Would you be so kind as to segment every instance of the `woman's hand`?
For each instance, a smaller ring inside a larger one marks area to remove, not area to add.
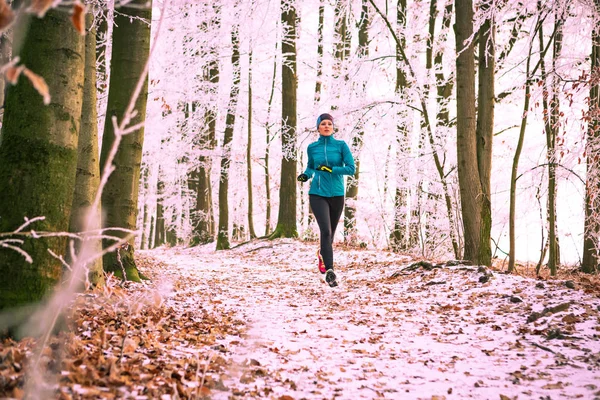
[[[300,174],[297,178],[297,180],[301,182],[305,182],[309,180],[309,177],[305,174],[304,173]]]
[[[322,164],[317,167],[317,170],[326,172],[331,173],[332,173],[332,168],[329,166]]]

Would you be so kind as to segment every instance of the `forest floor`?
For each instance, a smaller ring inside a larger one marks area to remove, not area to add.
[[[38,361],[45,369],[42,380],[33,378],[31,363],[35,356],[35,339],[5,340],[0,345],[0,397],[22,398],[25,393],[64,399],[94,398],[177,399],[393,399],[600,399],[600,281],[597,276],[571,275],[553,279],[537,279],[462,265],[412,264],[416,260],[383,251],[345,249],[337,244],[335,256],[340,285],[330,289],[316,269],[316,244],[283,239],[274,241],[253,241],[228,251],[214,252],[214,244],[192,248],[166,248],[138,252],[139,269],[153,280],[140,284],[110,280],[105,290],[85,293],[75,298],[66,329],[49,340]]]

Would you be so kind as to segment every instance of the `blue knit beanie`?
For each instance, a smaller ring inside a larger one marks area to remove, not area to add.
[[[324,120],[330,120],[332,123],[333,125],[333,118],[330,114],[324,113],[325,114],[321,114],[317,119],[317,130],[318,130],[320,123]]]

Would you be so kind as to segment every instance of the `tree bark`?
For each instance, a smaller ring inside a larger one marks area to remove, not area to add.
[[[80,133],[78,144],[78,162],[73,202],[70,223],[70,232],[77,232],[101,229],[101,208],[99,203],[96,210],[90,209],[96,197],[100,182],[97,112],[96,63],[96,33],[94,27],[85,36],[85,56],[84,83]],[[86,242],[85,250],[81,251],[84,243],[76,243],[76,248],[80,256],[87,257],[100,255],[102,248],[102,240],[86,237],[82,238]],[[92,285],[104,285],[102,258],[98,257],[87,265],[88,271],[88,279]],[[86,26],[93,26],[93,15],[89,13],[86,16]]]
[[[477,120],[476,134],[477,138],[477,162],[482,195],[481,194],[480,237],[478,251],[477,264],[491,266],[491,231],[492,221],[491,198],[491,177],[495,98],[495,21],[491,18],[487,18],[479,29],[479,57]],[[484,0],[481,5],[482,12],[486,12],[493,7],[493,0]]]
[[[197,218],[193,233],[192,245],[209,243],[215,240],[215,225],[211,177],[213,158],[212,154],[216,146],[216,121],[217,115],[216,106],[208,104],[204,116],[204,125],[199,135],[199,146],[202,152],[199,158],[196,210]],[[218,90],[220,75],[218,50],[216,46],[210,46],[207,56],[209,60],[204,70],[204,80],[208,87],[204,95],[211,97],[215,96]],[[221,6],[217,2],[213,7],[215,15],[206,27],[207,33],[220,28],[220,14]]]
[[[232,33],[232,41],[233,51],[231,60],[233,68],[233,80],[230,93],[230,97],[226,121],[223,144],[223,152],[221,161],[221,165],[219,189],[219,217],[216,250],[230,249],[229,234],[229,218],[228,195],[229,173],[231,158],[231,144],[233,137],[238,99],[240,80],[240,60],[238,30],[238,26],[234,26]]]
[[[252,176],[252,49],[249,53],[248,90],[248,124],[247,147],[247,179],[248,201],[248,227],[250,239],[253,239],[257,237],[254,229],[253,216],[253,199]]]
[[[592,34],[591,69],[590,74],[595,84],[590,86],[589,115],[590,121],[588,125],[586,145],[586,167],[587,171],[586,180],[585,210],[583,256],[581,266],[582,271],[586,273],[598,273],[599,255],[598,243],[600,231],[600,219],[598,213],[600,209],[600,167],[600,79],[600,27],[600,21],[596,21]],[[595,0],[594,3],[597,13],[600,13],[600,0]]]
[[[479,259],[479,250],[481,231],[482,190],[479,175],[477,157],[475,87],[474,42],[466,43],[471,37],[473,33],[473,7],[472,0],[456,0],[456,21],[455,25],[456,47],[457,56],[456,61],[457,103],[457,149],[458,173],[464,236],[464,259],[477,263]]]
[[[346,196],[347,200],[344,211],[344,238],[346,242],[351,245],[358,245],[358,237],[356,225],[356,215],[360,174],[360,154],[363,144],[364,129],[362,121],[359,121],[356,133],[352,139],[352,150],[355,160],[355,174],[347,179],[346,185]],[[369,5],[368,0],[362,0],[362,9],[358,35],[359,41],[358,56],[360,60],[368,58],[369,54],[369,39],[368,30],[370,23]],[[367,88],[364,82],[361,89],[364,96]]]
[[[116,14],[113,34],[109,93],[100,161],[103,169],[115,139],[115,134],[112,120],[113,116],[120,122],[123,118],[149,55],[150,41],[151,1],[143,0],[134,0],[119,8]],[[113,162],[115,169],[109,178],[102,194],[103,225],[109,235],[124,239],[129,235],[120,230],[113,230],[109,228],[124,228],[132,231],[136,229],[138,193],[144,133],[144,128],[140,127],[137,131],[123,136]],[[145,119],[148,88],[148,79],[146,79],[141,92],[135,102],[136,115],[131,121],[131,125],[142,123]],[[119,275],[121,270],[115,251],[104,256],[104,269]],[[126,279],[136,281],[141,279],[136,267],[126,270]],[[115,240],[104,240],[104,247],[112,245]],[[131,236],[127,241],[133,249],[134,240]]]
[[[265,227],[265,236],[268,236],[271,232],[271,218],[272,210],[271,201],[270,178],[269,166],[270,156],[270,144],[272,139],[270,131],[270,118],[275,88],[277,68],[277,58],[275,57],[273,64],[273,77],[271,81],[271,90],[267,107],[266,126],[265,133],[266,143],[264,160],[265,180],[266,204]],[[278,43],[276,41],[275,46],[275,51],[277,52]]]
[[[165,243],[165,226],[163,204],[164,184],[161,178],[160,173],[160,169],[159,167],[157,187],[157,194],[156,217],[155,229],[154,238],[154,247],[159,247]]]
[[[297,100],[296,95],[297,91],[296,60],[296,15],[295,0],[282,1],[281,10],[281,20],[284,33],[282,40],[282,54],[283,60],[281,64],[282,72],[282,148],[281,177],[279,197],[280,202],[279,207],[278,222],[274,232],[270,235],[271,239],[282,237],[298,237],[296,219],[297,213],[296,204],[297,140]]]
[[[49,105],[45,105],[41,96],[23,75],[18,84],[9,88],[6,99],[6,108],[0,141],[0,232],[12,232],[24,223],[24,218],[45,217],[43,221],[35,222],[30,228],[38,232],[68,232],[77,165],[77,150],[81,116],[84,80],[84,38],[73,28],[68,14],[57,10],[50,10],[43,19],[31,18],[28,31],[23,33],[23,46],[19,55],[22,62],[27,68],[45,79],[52,97]],[[28,263],[20,253],[4,248],[0,252],[0,309],[38,301],[57,283],[62,273],[62,263],[49,254],[49,249],[57,254],[64,254],[67,242],[66,236],[40,238],[14,237],[25,241],[20,247],[32,257],[33,263]]]
[[[409,172],[402,161],[406,155],[410,153],[411,149],[410,145],[408,117],[407,109],[404,108],[398,111],[398,120],[396,137],[397,147],[397,161],[398,173],[396,179],[396,185],[394,199],[394,216],[393,229],[390,234],[390,244],[393,251],[407,251],[410,247],[410,233],[407,229],[408,211],[408,202],[410,190],[408,186],[408,176]],[[403,64],[405,62],[402,56],[401,48],[405,46],[405,37],[401,36],[399,43],[396,43],[396,87],[395,91],[397,97],[403,97],[408,87],[407,79]],[[406,27],[407,4],[406,0],[399,0],[397,4],[396,21],[398,27],[403,31]]]

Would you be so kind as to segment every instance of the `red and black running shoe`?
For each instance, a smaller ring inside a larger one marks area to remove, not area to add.
[[[326,273],[326,268],[322,257],[320,254],[320,250],[317,250],[318,264],[319,273],[324,274]]]

